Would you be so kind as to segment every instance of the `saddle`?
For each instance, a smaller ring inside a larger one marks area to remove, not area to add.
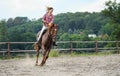
[[[44,30],[40,39],[41,42],[41,40],[43,35],[45,34],[47,30]],[[40,30],[37,34],[36,40],[38,38],[41,32]]]

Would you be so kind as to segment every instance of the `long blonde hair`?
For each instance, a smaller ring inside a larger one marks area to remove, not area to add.
[[[47,7],[47,12],[52,9],[54,8],[52,7]]]

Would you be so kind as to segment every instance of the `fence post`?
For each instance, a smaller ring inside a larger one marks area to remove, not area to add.
[[[97,55],[98,52],[98,41],[96,40],[95,42],[96,46],[95,49]]]
[[[8,58],[10,58],[10,43],[8,41],[7,45],[8,43],[8,50],[7,48]]]
[[[70,48],[71,54],[73,51],[73,47],[72,49],[73,45],[72,47],[72,41],[70,41]]]
[[[116,50],[119,55],[119,48],[118,50],[119,44],[117,40],[116,43]]]

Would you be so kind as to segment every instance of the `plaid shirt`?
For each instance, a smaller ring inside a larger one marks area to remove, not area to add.
[[[54,19],[54,18],[53,14],[48,15],[48,13],[47,13],[43,16],[43,20],[46,21],[45,26],[48,26],[49,23],[53,23]]]

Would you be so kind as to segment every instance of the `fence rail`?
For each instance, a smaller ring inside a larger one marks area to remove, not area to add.
[[[101,50],[115,50],[119,53],[120,48],[119,45],[120,41],[58,41],[57,44],[69,44],[70,45],[69,48],[55,48],[57,49],[53,48],[55,50],[61,50],[65,51],[66,50],[70,50],[72,52],[76,50],[86,50],[87,51],[94,50],[96,53]],[[7,53],[9,57],[11,52],[12,53],[15,52],[13,53],[22,52],[35,52],[35,50],[31,49],[33,50],[18,50],[20,49],[16,50],[11,50],[11,45],[14,44],[26,44],[26,45],[30,44],[34,44],[36,42],[0,42],[0,45],[7,45],[7,50],[3,50],[5,51],[1,50],[1,47],[0,49],[0,53]],[[73,45],[74,43],[87,44],[91,43],[95,44],[95,47],[91,48],[92,47],[86,48],[74,48]],[[99,47],[98,45],[102,43],[114,43],[115,45],[115,47],[106,47],[108,48],[104,47]]]

